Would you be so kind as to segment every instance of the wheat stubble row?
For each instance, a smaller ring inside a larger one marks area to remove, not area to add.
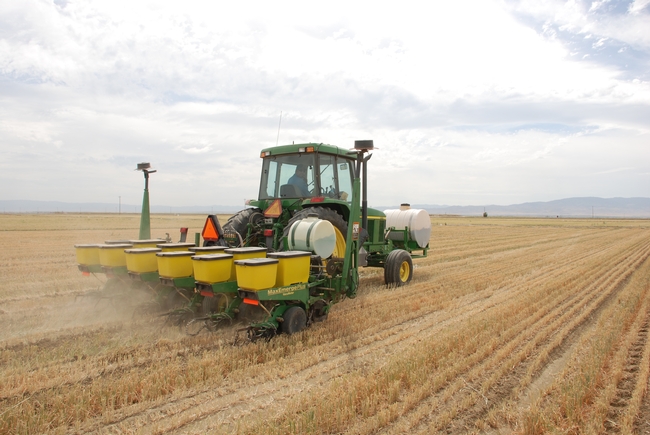
[[[506,220],[498,227],[450,225],[434,227],[429,258],[416,261],[416,277],[412,285],[399,289],[384,289],[379,274],[367,270],[358,297],[335,306],[329,320],[293,337],[279,337],[271,342],[232,348],[232,328],[214,336],[186,337],[147,318],[120,325],[109,323],[57,330],[50,340],[46,334],[2,349],[0,398],[3,428],[18,432],[197,433],[204,431],[277,432],[297,431],[370,433],[379,430],[396,434],[405,429],[425,432],[432,428],[509,428],[518,417],[508,403],[542,370],[554,349],[563,343],[554,336],[573,333],[589,314],[600,312],[625,287],[624,282],[647,255],[648,230],[630,227],[606,228],[512,225]],[[518,361],[514,382],[503,370]],[[507,392],[496,392],[500,384],[507,384]],[[465,240],[454,250],[454,238]]]

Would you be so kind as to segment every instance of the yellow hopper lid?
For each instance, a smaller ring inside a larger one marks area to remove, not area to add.
[[[130,240],[127,242],[134,244],[134,245],[141,244],[163,243],[166,243],[165,240],[157,238],[156,239],[136,240]]]
[[[173,251],[171,252],[160,252],[156,253],[157,256],[162,257],[177,257],[188,256],[192,256],[196,255],[192,252],[188,251]]]
[[[198,253],[197,254],[205,252],[210,252],[223,251],[229,248],[225,246],[209,246],[197,247],[194,246],[187,249],[191,251]]]
[[[252,266],[262,266],[279,263],[279,260],[270,258],[251,258],[253,259],[237,260],[234,263],[237,265]]]
[[[135,248],[131,249],[125,249],[125,253],[134,254],[139,254],[154,253],[161,252],[161,248]]]
[[[126,249],[131,248],[134,246],[131,244],[127,243],[123,243],[121,244],[108,244],[98,245],[100,249]]]
[[[215,254],[210,254],[196,255],[192,257],[193,260],[204,261],[208,261],[224,259],[233,258],[233,254],[225,254],[217,253]]]
[[[242,247],[238,248],[229,248],[225,250],[226,253],[233,254],[253,253],[258,252],[266,252],[268,248],[258,247]]]
[[[311,256],[312,254],[311,252],[303,251],[283,251],[281,252],[277,252],[269,253],[268,252],[267,257],[272,258],[294,258],[307,256]]]
[[[195,245],[194,243],[186,242],[182,243],[163,243],[156,245],[157,247],[162,248],[185,248],[194,247]]]

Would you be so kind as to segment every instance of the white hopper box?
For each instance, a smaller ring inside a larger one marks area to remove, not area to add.
[[[290,250],[308,251],[314,253],[322,258],[327,258],[331,256],[334,251],[336,243],[336,234],[333,226],[329,221],[323,220],[311,216],[295,222],[291,227],[288,234],[288,242]]]
[[[408,204],[403,204],[399,209],[385,210],[384,212],[387,218],[386,227],[393,227],[397,230],[403,230],[408,226],[410,239],[415,241],[420,248],[425,248],[429,242],[431,231],[431,224],[430,217],[427,211],[422,209],[411,209]],[[389,238],[393,240],[397,237],[401,238],[401,234],[397,233],[390,233]]]

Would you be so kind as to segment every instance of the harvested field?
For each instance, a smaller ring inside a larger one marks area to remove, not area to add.
[[[73,244],[137,237],[139,215],[0,215],[0,276],[0,433],[202,434],[207,433],[267,434],[310,433],[398,434],[403,433],[650,433],[650,399],[647,392],[650,373],[650,220],[464,218],[434,216],[429,258],[416,260],[413,283],[397,289],[384,288],[382,270],[364,269],[357,298],[334,306],[328,320],[293,336],[279,336],[268,342],[234,345],[237,325],[191,338],[146,309],[147,295],[102,300],[93,293],[102,283],[77,272]],[[205,216],[153,215],[152,236],[178,235],[178,227],[189,226],[191,232],[201,230]]]

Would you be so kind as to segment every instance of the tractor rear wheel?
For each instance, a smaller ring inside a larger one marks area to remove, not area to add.
[[[348,226],[342,216],[335,211],[324,207],[310,207],[299,211],[290,219],[284,230],[284,236],[288,236],[291,226],[298,221],[307,218],[309,214],[316,214],[319,219],[328,221],[333,225],[336,237],[334,252],[332,254],[333,257],[343,258],[345,255],[347,230]]]
[[[245,246],[258,246],[258,243],[262,240],[258,240],[258,233],[257,228],[260,227],[263,222],[263,217],[262,210],[258,208],[248,208],[238,212],[229,218],[227,222],[223,226],[224,234],[236,232],[239,236],[241,243],[238,242],[238,245]],[[249,223],[253,227],[250,236],[247,237]]]
[[[385,283],[390,286],[401,286],[411,281],[413,274],[413,264],[410,254],[404,250],[398,249],[389,253],[384,266],[384,273]]]
[[[306,327],[306,323],[307,317],[305,312],[302,307],[296,306],[292,306],[285,311],[282,317],[283,321],[280,325],[280,331],[289,335],[299,332]]]

